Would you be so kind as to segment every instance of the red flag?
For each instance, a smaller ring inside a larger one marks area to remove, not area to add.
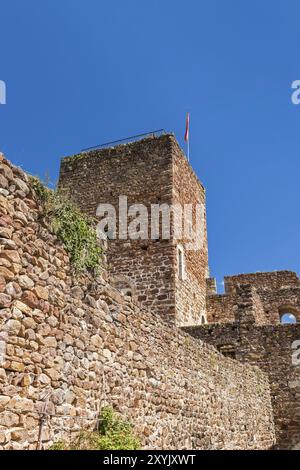
[[[184,139],[187,143],[189,139],[189,117],[190,119],[189,113],[187,113],[186,118],[186,129]]]

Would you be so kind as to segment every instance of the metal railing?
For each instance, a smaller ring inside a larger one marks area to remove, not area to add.
[[[86,148],[81,150],[82,153],[97,149],[109,147],[114,146],[115,144],[119,145],[123,143],[126,143],[140,140],[148,136],[157,137],[166,133],[165,129],[159,129],[153,131],[136,135],[113,141],[108,142],[91,147]]]

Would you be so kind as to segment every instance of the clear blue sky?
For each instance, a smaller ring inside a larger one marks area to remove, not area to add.
[[[29,171],[43,177],[47,170],[53,179],[57,179],[60,156],[76,153],[84,147],[159,128],[174,132],[182,145],[186,110],[191,112],[191,163],[207,189],[208,230],[211,273],[221,281],[223,275],[244,272],[284,269],[300,270],[300,219],[299,215],[300,189],[300,107],[291,103],[291,82],[300,78],[300,3],[296,0],[277,1],[267,0],[108,0],[2,0],[0,4],[1,34],[0,63],[0,78],[7,84],[7,104],[0,106],[0,149],[14,162]]]

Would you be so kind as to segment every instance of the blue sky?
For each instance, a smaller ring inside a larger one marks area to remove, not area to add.
[[[300,107],[291,103],[291,82],[300,78],[299,43],[300,2],[294,0],[279,1],[263,0],[150,0],[84,0],[2,0],[0,4],[1,34],[0,63],[0,78],[7,84],[7,105],[0,105],[0,149],[10,159],[32,173],[43,177],[47,171],[53,180],[57,179],[60,157],[99,143],[159,128],[174,131],[182,146],[186,111],[191,113],[190,150],[191,162],[207,190],[208,231],[211,274],[221,282],[223,275],[244,272],[284,269],[299,270],[300,253],[299,248],[300,223],[299,212],[300,190],[299,180],[300,170]]]

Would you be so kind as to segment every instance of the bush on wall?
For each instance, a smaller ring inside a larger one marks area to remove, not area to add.
[[[46,217],[52,230],[63,244],[70,256],[70,260],[74,268],[77,273],[90,269],[97,269],[101,261],[102,249],[99,245],[94,221],[89,217],[81,213],[75,205],[69,200],[58,190],[51,190],[45,187],[37,177],[31,177],[31,185],[39,202],[43,205]]]
[[[86,431],[80,433],[68,443],[64,441],[59,441],[53,444],[50,450],[136,450],[140,448],[140,442],[133,432],[133,426],[115,413],[111,407],[104,407],[101,412],[99,422],[99,430],[90,432]]]

